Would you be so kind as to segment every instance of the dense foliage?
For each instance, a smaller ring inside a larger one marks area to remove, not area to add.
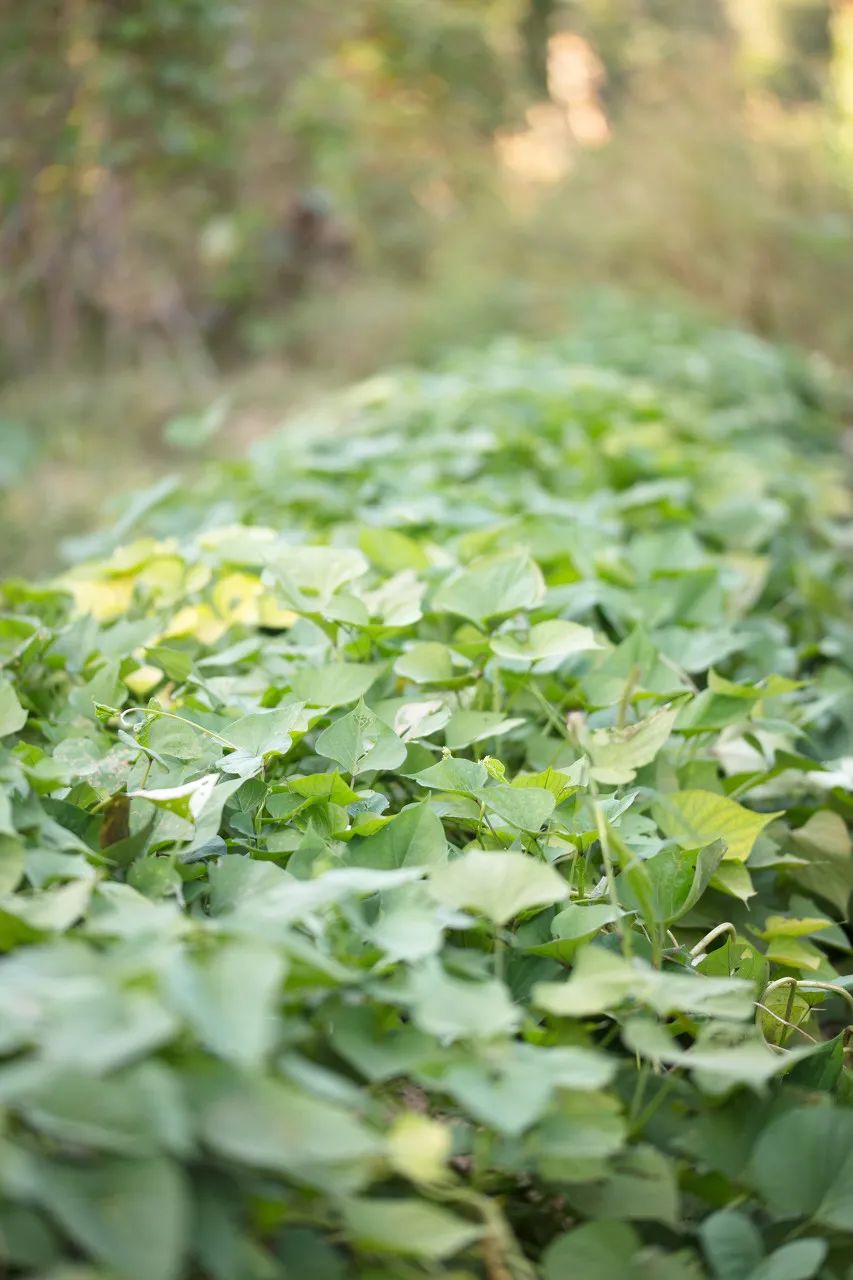
[[[431,373],[383,376],[263,442],[246,464],[213,466],[191,493],[168,481],[140,495],[59,582],[3,584],[0,795],[0,1250],[6,1275],[144,1280],[285,1278],[591,1280],[849,1280],[853,1266],[853,1120],[849,1039],[853,986],[849,939],[853,597],[849,566],[851,505],[823,374],[738,333],[689,331],[652,316],[638,329],[535,348],[509,342]]]

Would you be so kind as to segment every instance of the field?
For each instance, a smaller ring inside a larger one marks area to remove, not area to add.
[[[503,340],[482,353],[374,377],[259,440],[245,456],[196,463],[185,482],[158,479],[126,502],[116,526],[76,540],[73,566],[52,579],[7,578],[0,622],[0,1056],[0,1253],[5,1275],[59,1280],[569,1280],[849,1280],[853,1272],[853,966],[849,928],[853,767],[853,591],[844,388],[824,364],[735,331],[653,312],[604,312],[563,340]],[[172,431],[206,452],[203,420]]]

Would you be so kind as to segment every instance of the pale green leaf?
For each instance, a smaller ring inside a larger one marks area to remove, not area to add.
[[[363,697],[377,678],[381,670],[381,664],[331,662],[320,666],[300,668],[292,676],[290,681],[292,693],[308,706],[332,708],[346,705]]]
[[[14,688],[8,680],[2,679],[0,683],[0,738],[16,733],[26,725],[28,713],[21,705]]]
[[[478,558],[465,568],[445,580],[432,598],[431,607],[432,612],[456,614],[477,623],[496,616],[532,607],[542,599],[545,587],[541,572],[530,558],[516,551],[495,556]]]
[[[318,753],[334,761],[352,775],[368,771],[379,771],[397,768],[406,758],[406,746],[393,730],[360,701],[353,710],[335,721],[317,737],[316,748]]]
[[[235,1079],[203,1108],[201,1121],[204,1140],[217,1153],[242,1165],[288,1174],[316,1185],[326,1185],[325,1171],[333,1178],[335,1166],[351,1167],[358,1182],[367,1174],[368,1164],[381,1150],[380,1138],[346,1109],[327,1100],[319,1100],[289,1085],[265,1078],[247,1078],[241,1081]],[[358,1176],[359,1165],[364,1173]]]
[[[663,707],[637,723],[620,729],[595,730],[582,737],[582,744],[590,756],[592,776],[599,782],[614,785],[630,782],[634,777],[637,769],[651,762],[668,740],[679,711],[679,707]]]
[[[458,1253],[480,1238],[484,1229],[428,1201],[416,1199],[378,1199],[352,1198],[343,1202],[342,1209],[347,1230],[355,1243],[370,1251],[439,1261]]]
[[[549,668],[576,653],[600,649],[601,645],[596,640],[592,629],[560,618],[536,624],[521,638],[508,633],[501,633],[491,638],[491,650],[500,658],[507,660],[513,665],[541,664]]]
[[[480,981],[460,979],[450,975],[436,961],[430,961],[413,970],[410,979],[413,1020],[418,1028],[448,1041],[464,1038],[493,1037],[514,1032],[520,1022],[521,1011],[513,1002],[505,985],[496,979]]]
[[[188,1202],[183,1179],[172,1162],[166,1159],[114,1160],[92,1167],[43,1166],[38,1189],[46,1208],[79,1245],[117,1275],[130,1280],[177,1280],[182,1271],[182,1261],[188,1241]]]
[[[568,897],[568,888],[564,880],[553,868],[531,856],[512,852],[488,852],[472,850],[455,860],[433,870],[429,882],[430,893],[440,902],[448,906],[472,909],[501,926],[520,913],[533,907],[550,905]]]
[[[517,717],[505,717],[499,713],[460,710],[453,713],[445,726],[445,740],[448,747],[454,751],[491,738],[502,736],[525,724],[525,719]]]

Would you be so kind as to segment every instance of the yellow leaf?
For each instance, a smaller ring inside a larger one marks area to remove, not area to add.
[[[393,1125],[388,1138],[387,1149],[388,1160],[396,1171],[416,1183],[437,1183],[446,1177],[446,1164],[451,1151],[451,1135],[447,1126],[424,1115],[414,1112],[409,1112],[400,1116]]]
[[[682,848],[700,848],[721,838],[727,844],[725,859],[743,862],[747,860],[757,837],[767,824],[781,815],[777,812],[768,814],[757,813],[722,795],[704,790],[686,790],[669,794],[662,798],[655,811],[656,818],[664,833],[674,839]]]

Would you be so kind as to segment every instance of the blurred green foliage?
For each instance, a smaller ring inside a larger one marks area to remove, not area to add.
[[[475,338],[503,325],[514,309],[505,292],[520,273],[567,293],[590,258],[599,277],[688,290],[714,309],[840,354],[851,332],[825,288],[828,279],[843,287],[853,229],[849,180],[853,113],[851,7],[840,0],[435,0],[288,0],[31,0],[5,14],[0,46],[0,368],[12,373],[39,365],[47,352],[77,361],[179,350],[197,363],[292,349],[303,360],[344,295],[386,297],[389,288],[473,293],[480,287],[476,260],[489,256],[490,288],[505,300],[473,316]],[[551,121],[554,37],[572,34],[589,56],[566,65],[606,127],[607,145],[585,148],[570,118],[565,132],[570,156],[555,184],[513,181],[496,143]],[[744,252],[763,299],[741,297]]]
[[[853,329],[853,5],[835,0],[273,0],[29,0],[4,11],[0,51],[0,558],[28,571],[52,562],[58,537],[92,527],[105,495],[147,480],[182,458],[169,423],[198,420],[224,398],[232,407],[226,427],[207,447],[237,452],[297,401],[397,362],[428,363],[506,332],[549,336],[585,314],[589,290],[602,283],[740,325],[850,364]]]

